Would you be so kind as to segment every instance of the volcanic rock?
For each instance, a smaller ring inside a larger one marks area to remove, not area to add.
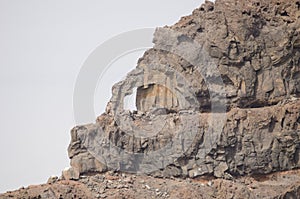
[[[114,85],[111,99],[104,114],[98,118],[95,124],[75,127],[72,131],[72,141],[69,148],[71,166],[82,174],[109,170],[151,174],[155,176],[166,177],[174,176],[191,177],[210,175],[221,178],[230,178],[240,176],[258,174],[268,174],[273,172],[300,168],[300,140],[300,117],[299,113],[300,101],[299,97],[300,91],[300,22],[298,18],[300,14],[298,1],[278,1],[270,0],[262,2],[258,1],[217,0],[215,3],[207,2],[194,11],[192,15],[183,18],[175,25],[158,28],[154,35],[154,47],[146,52],[139,61],[137,67],[127,75],[126,79]],[[132,93],[137,88],[136,113],[123,109],[124,98]]]
[[[98,117],[95,123],[74,127],[71,132],[71,142],[68,149],[71,167],[63,172],[62,178],[54,180],[50,179],[49,184],[25,188],[15,192],[9,192],[0,196],[2,198],[176,198],[300,198],[300,19],[300,0],[216,0],[215,3],[206,1],[189,16],[183,17],[176,25],[157,28],[153,39],[154,47],[146,52],[139,60],[135,69],[129,73],[124,80],[114,85],[112,89],[112,96],[104,113]],[[124,99],[133,93],[137,89],[135,111],[124,109]]]

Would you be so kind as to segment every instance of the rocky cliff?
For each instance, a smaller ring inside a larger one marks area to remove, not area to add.
[[[140,58],[135,70],[131,71],[124,80],[114,85],[111,99],[104,114],[98,117],[96,123],[74,127],[71,132],[71,142],[68,149],[71,165],[70,169],[63,171],[63,180],[79,180],[78,182],[62,181],[55,182],[50,186],[54,196],[60,193],[52,190],[67,182],[70,189],[75,186],[80,190],[86,190],[77,186],[88,187],[92,192],[90,197],[108,197],[105,193],[105,189],[119,190],[114,196],[111,191],[111,197],[136,197],[148,190],[151,197],[192,198],[295,198],[300,197],[299,177],[300,159],[300,0],[268,0],[262,1],[252,0],[217,0],[213,3],[208,1],[174,25],[156,29],[153,41],[155,45]],[[137,111],[124,110],[124,99],[133,93],[133,89],[137,89],[136,104]],[[140,178],[144,178],[154,185],[141,187]],[[156,181],[167,184],[154,189]],[[139,180],[128,181],[124,173]],[[137,194],[121,191],[133,189],[137,190]],[[114,177],[103,177],[108,170]],[[105,184],[104,190],[98,190],[99,186]],[[111,185],[115,179],[119,180],[117,184]],[[160,191],[164,187],[170,191]]]
[[[254,1],[220,0],[213,3],[207,2],[194,11],[192,15],[182,18],[176,25],[156,29],[153,41],[155,46],[146,52],[139,61],[136,69],[129,73],[124,81],[117,83],[113,88],[113,95],[104,114],[98,118],[95,124],[76,127],[72,130],[72,141],[69,147],[72,169],[77,175],[93,172],[103,172],[109,170],[149,174],[161,177],[194,177],[206,175],[230,179],[240,176],[255,174],[267,174],[278,171],[291,170],[300,167],[300,137],[300,117],[299,112],[300,102],[298,98],[300,93],[300,20],[300,3],[296,1]],[[123,108],[124,98],[137,88],[137,111],[131,112]]]

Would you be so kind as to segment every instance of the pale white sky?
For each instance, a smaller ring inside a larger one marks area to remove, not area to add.
[[[203,0],[187,0],[183,1],[163,0],[142,1],[138,0],[120,1],[112,0],[108,1],[90,0],[0,0],[0,93],[0,122],[1,126],[0,151],[1,162],[0,167],[0,193],[32,184],[44,183],[52,175],[60,175],[62,170],[70,164],[67,154],[67,149],[70,139],[70,130],[75,124],[73,117],[73,91],[77,76],[83,63],[96,47],[113,36],[123,32],[146,27],[155,27],[174,24],[182,16],[190,14],[194,8],[200,7]],[[95,105],[95,111],[98,115],[103,111],[109,98],[112,84],[123,78],[135,65],[137,58],[141,56],[142,52],[138,52],[123,57],[114,64],[101,84],[101,80],[94,98],[100,103]]]

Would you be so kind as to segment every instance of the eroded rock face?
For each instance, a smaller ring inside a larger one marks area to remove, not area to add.
[[[194,177],[206,175],[213,175],[219,178],[230,178],[237,176],[255,174],[268,174],[272,172],[300,168],[300,101],[299,97],[300,91],[300,9],[298,1],[277,1],[273,0],[261,1],[216,0],[216,3],[207,2],[197,9],[189,17],[184,17],[174,26],[157,29],[154,36],[155,47],[147,51],[139,61],[136,69],[129,73],[126,79],[113,86],[113,95],[104,114],[98,118],[95,124],[76,127],[72,130],[72,139],[69,149],[71,166],[81,174],[114,170],[130,172],[140,172],[164,177],[175,176]],[[131,94],[134,88],[137,88],[137,111],[132,113],[123,109],[123,101],[126,96]]]
[[[140,87],[137,89],[136,104],[137,110],[144,112],[149,112],[151,109],[156,108],[165,108],[171,110],[176,110],[178,106],[178,101],[176,96],[167,88],[163,86],[159,85],[147,85],[147,87]]]
[[[188,44],[194,42],[205,52],[216,65],[224,83],[228,104],[228,108],[235,107],[248,108],[272,105],[291,95],[299,95],[300,89],[299,43],[300,39],[299,31],[300,23],[298,18],[300,15],[299,2],[295,0],[289,1],[278,1],[274,0],[260,1],[217,0],[215,4],[208,2],[195,10],[192,15],[183,18],[174,26],[157,29],[154,39],[155,47],[145,53],[144,57],[139,61],[139,66],[164,64],[173,68],[187,80],[198,97],[199,103],[204,110],[210,108],[209,97],[209,91],[207,87],[207,81],[197,68],[207,68],[206,63],[199,55],[199,51],[195,50],[185,49]],[[178,37],[170,40],[170,31]],[[178,47],[188,52],[187,54],[179,53]],[[209,73],[205,74],[206,78],[210,77]]]
[[[277,171],[294,169],[300,167],[300,133],[299,114],[300,100],[281,105],[270,107],[251,109],[241,109],[237,108],[230,111],[226,114],[227,121],[220,132],[220,136],[214,137],[210,136],[213,130],[209,128],[209,118],[217,116],[209,113],[198,114],[198,122],[194,121],[195,128],[198,129],[197,134],[191,134],[186,137],[180,137],[179,143],[186,143],[189,149],[180,146],[170,153],[166,150],[163,150],[164,154],[155,154],[149,158],[138,156],[133,156],[123,153],[124,151],[143,154],[164,149],[168,143],[176,143],[176,130],[182,126],[176,126],[182,122],[175,121],[187,116],[176,114],[168,115],[167,121],[169,126],[173,126],[173,132],[168,132],[163,129],[159,134],[151,138],[136,138],[129,134],[122,132],[113,119],[107,115],[100,116],[97,123],[92,125],[87,126],[77,127],[72,130],[72,139],[79,138],[76,143],[81,143],[76,147],[70,147],[69,153],[76,154],[72,158],[73,167],[83,162],[89,166],[84,170],[80,167],[81,172],[104,171],[102,164],[89,164],[85,155],[83,156],[78,152],[88,150],[94,157],[98,157],[100,162],[108,164],[111,168],[118,169],[122,171],[151,173],[156,176],[166,177],[175,176],[195,177],[203,175],[213,175],[217,177],[226,177],[243,175],[248,174],[266,174]],[[173,162],[169,166],[164,164],[164,162]],[[122,149],[116,151],[115,147]],[[100,147],[96,144],[101,143]],[[183,140],[189,138],[189,141]],[[133,115],[137,120],[137,116]],[[166,130],[172,129],[168,127]],[[106,129],[103,130],[104,125]]]

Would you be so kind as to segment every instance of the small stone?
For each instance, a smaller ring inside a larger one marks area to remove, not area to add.
[[[206,184],[211,187],[213,184],[213,183],[214,182],[210,181]]]
[[[226,162],[222,162],[214,169],[214,173],[215,177],[216,177],[220,178],[224,176],[225,172],[228,168],[228,166]]]
[[[123,188],[123,185],[117,185],[117,189],[119,189]]]
[[[56,176],[52,176],[47,180],[47,184],[51,184],[56,182],[58,179],[58,177]]]
[[[128,177],[124,179],[123,182],[131,184],[133,184],[133,182],[132,178]]]
[[[62,175],[63,176],[65,180],[79,180],[80,175],[78,171],[75,169],[71,167],[72,168],[67,168],[63,170]]]

